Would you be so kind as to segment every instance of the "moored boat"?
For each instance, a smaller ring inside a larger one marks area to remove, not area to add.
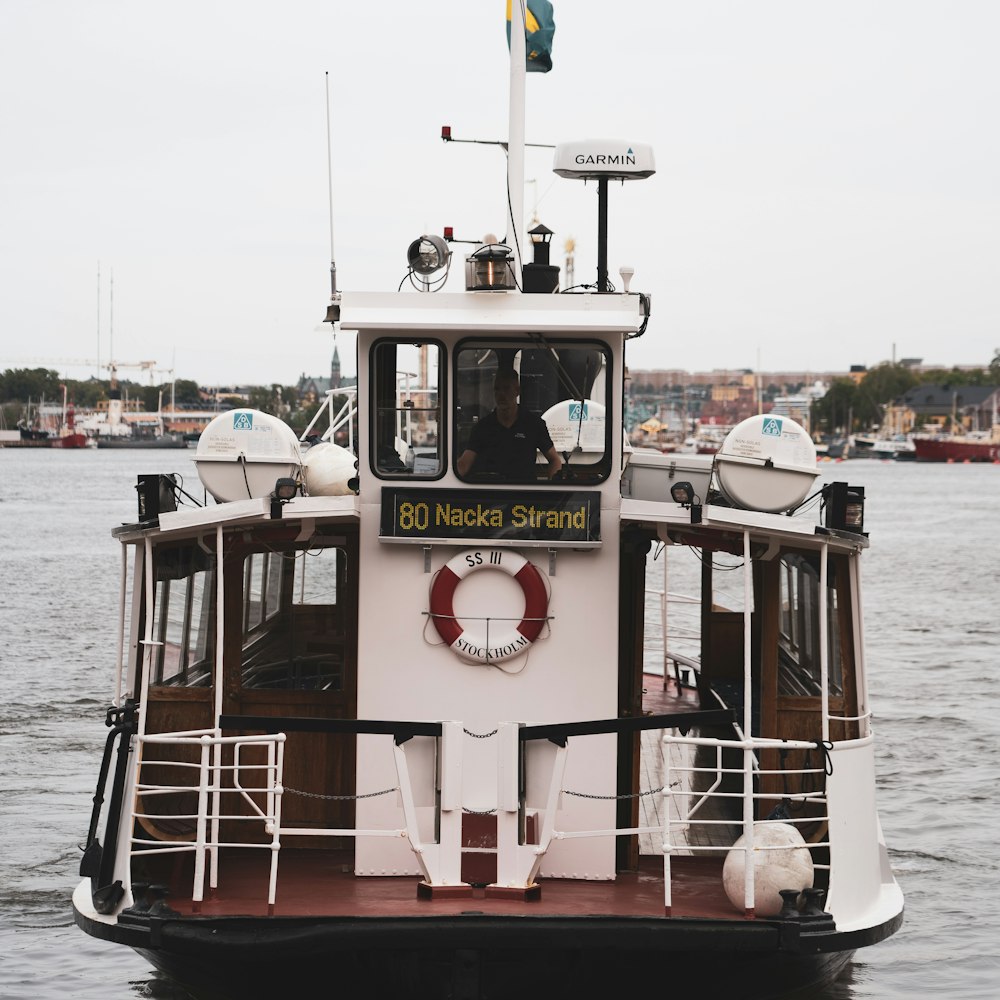
[[[1000,424],[995,424],[990,431],[972,432],[961,435],[940,434],[914,435],[913,440],[916,460],[926,462],[1000,462]]]
[[[884,460],[907,461],[912,461],[916,459],[916,450],[912,438],[906,435],[899,434],[888,438],[877,438],[868,450],[868,457]]]
[[[90,935],[130,946],[180,981],[235,996],[308,995],[333,988],[366,996],[499,997],[528,988],[562,998],[627,987],[766,998],[834,979],[858,948],[878,942],[901,926],[903,907],[876,812],[875,754],[861,609],[864,491],[839,482],[816,491],[816,447],[793,420],[764,414],[738,424],[713,456],[633,452],[622,444],[626,342],[647,332],[649,297],[626,290],[578,294],[554,294],[558,277],[545,259],[520,267],[508,245],[488,240],[467,259],[465,292],[419,294],[334,292],[329,318],[358,333],[356,412],[343,424],[356,451],[323,441],[304,452],[278,419],[247,409],[220,414],[200,438],[195,465],[213,503],[198,507],[171,476],[140,476],[136,521],[113,530],[124,551],[113,703],[74,905],[76,922]],[[652,552],[680,573],[698,555],[687,651],[673,648],[664,627],[663,676],[645,673],[645,579]],[[633,180],[653,172],[652,151],[638,143],[600,140],[557,148],[556,173],[598,181]],[[424,235],[412,243],[411,264],[423,281],[450,262],[445,241]],[[486,459],[508,430],[516,455]]]

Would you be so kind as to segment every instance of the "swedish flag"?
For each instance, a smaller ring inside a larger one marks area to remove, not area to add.
[[[526,71],[531,72],[548,72],[552,67],[551,54],[555,28],[552,4],[546,0],[527,0],[526,23]],[[512,0],[507,0],[506,23],[508,46],[510,41],[512,10]]]

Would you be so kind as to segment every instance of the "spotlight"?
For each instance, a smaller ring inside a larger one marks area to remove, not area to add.
[[[433,274],[446,266],[448,262],[450,254],[445,240],[436,235],[423,235],[411,243],[408,249],[407,256],[410,269],[419,275],[426,276]]]
[[[675,503],[687,506],[693,503],[695,495],[692,484],[687,481],[679,481],[671,486],[670,490],[671,496]]]
[[[271,495],[270,512],[271,519],[280,519],[282,515],[282,506],[296,496],[299,488],[298,482],[293,478],[280,477],[276,480],[274,490]]]
[[[679,481],[670,486],[670,494],[674,502],[685,508],[691,507],[691,524],[697,524],[702,522],[702,505],[699,498],[695,493],[690,481]]]

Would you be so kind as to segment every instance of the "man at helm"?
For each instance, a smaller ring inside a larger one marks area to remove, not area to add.
[[[531,481],[537,478],[536,454],[540,451],[548,461],[546,473],[550,480],[562,469],[563,461],[555,448],[544,420],[518,405],[520,386],[518,375],[513,369],[501,369],[496,372],[493,386],[495,409],[473,426],[468,446],[457,460],[457,472],[463,477],[481,474],[495,474],[501,479],[513,481]]]

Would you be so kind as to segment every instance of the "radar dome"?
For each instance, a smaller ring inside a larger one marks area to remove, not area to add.
[[[818,475],[815,446],[805,429],[790,418],[768,414],[752,416],[737,425],[726,437],[716,456],[715,467],[719,485],[723,493],[735,504],[746,509],[768,512],[782,512],[793,508],[805,498]]]
[[[195,457],[195,464],[204,487],[219,503],[271,496],[278,478],[299,478],[302,462],[298,441],[293,431],[278,418],[256,410],[240,409],[221,413],[210,422],[200,436]]]

